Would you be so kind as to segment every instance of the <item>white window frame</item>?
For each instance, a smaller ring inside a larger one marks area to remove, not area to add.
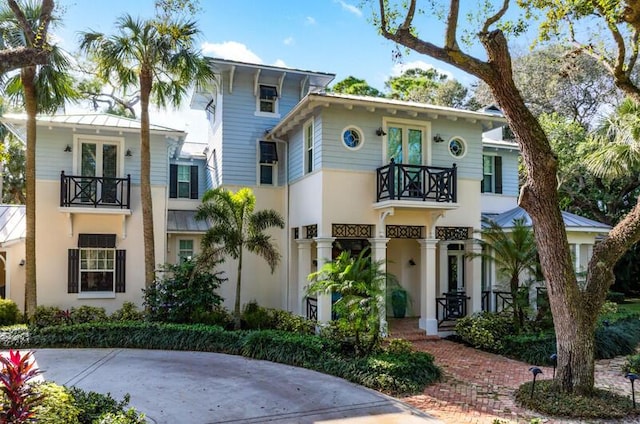
[[[177,165],[176,176],[176,184],[177,190],[176,195],[176,199],[184,199],[188,200],[191,199],[191,188],[192,183],[191,178],[191,165],[175,164]],[[180,183],[188,183],[188,191],[186,197],[180,195]],[[188,181],[180,181],[180,170],[185,168],[189,169],[188,170]]]
[[[79,253],[78,296],[78,298],[115,298],[116,272],[116,248],[95,248],[80,248]],[[90,272],[112,272],[112,290],[96,291],[82,291],[83,279],[83,274]],[[112,259],[113,266],[111,269],[107,268],[83,268],[83,253],[89,251],[111,251],[113,256]]]
[[[459,160],[463,159],[466,155],[468,151],[468,145],[465,139],[459,136],[452,136],[447,142],[447,150],[451,157],[452,157],[457,160]],[[454,139],[461,141],[463,148],[463,154],[459,156],[455,156],[451,151],[450,144]]]
[[[278,90],[278,86],[274,84],[268,84],[265,83],[257,85],[257,89],[255,93],[256,101],[256,110],[254,114],[256,116],[269,117],[276,118],[280,118],[279,107],[280,93]],[[277,97],[273,100],[264,100],[267,101],[273,101],[273,112],[261,111],[261,102],[262,100],[260,96],[261,92],[261,86],[272,87],[276,89]]]
[[[117,158],[118,162],[117,166],[118,170],[117,178],[123,178],[125,174],[124,161],[125,163],[125,141],[124,137],[95,136],[91,135],[79,135],[77,134],[73,136],[73,175],[80,175],[81,169],[81,143],[92,143],[100,145],[105,144],[113,144],[117,145],[118,156]]]
[[[384,132],[388,133],[388,127],[398,127],[403,129],[403,154],[408,151],[408,129],[415,129],[422,130],[422,165],[430,166],[432,158],[432,149],[430,140],[432,140],[431,131],[431,122],[427,121],[420,121],[390,117],[383,117],[383,123],[382,127]],[[389,164],[389,159],[387,153],[388,135],[383,135],[383,164]]]
[[[193,239],[189,238],[190,239],[181,238],[176,241],[176,258],[177,262],[175,263],[179,264],[183,262],[182,261],[183,257],[182,252],[190,251],[192,255],[188,256],[188,259],[192,259],[195,255],[195,243]],[[182,249],[181,244],[183,242],[191,242],[191,248],[190,250],[184,249]]]
[[[349,151],[356,151],[362,148],[365,142],[365,138],[364,133],[361,128],[355,125],[349,125],[342,129],[340,136],[340,142],[343,147]],[[358,133],[360,138],[359,143],[356,147],[348,147],[344,141],[344,137],[345,133],[350,130],[354,130]]]
[[[260,141],[265,139],[258,139],[256,142],[256,182],[257,186],[272,187],[278,187],[278,162],[272,163],[260,163]],[[261,180],[261,166],[267,166],[271,168],[272,172],[272,184],[262,183]]]
[[[495,191],[495,156],[498,155],[483,153],[482,156],[482,177],[481,182],[483,190],[481,194],[496,194]],[[492,174],[485,174],[484,169],[484,163],[485,157],[491,157],[491,162]],[[491,175],[491,186],[489,191],[484,188],[484,179],[485,175]]]
[[[303,175],[307,175],[313,173],[315,170],[314,155],[315,157],[315,126],[314,117],[304,123],[302,136],[303,142]],[[309,152],[312,155],[309,159]],[[311,168],[309,171],[309,165]]]

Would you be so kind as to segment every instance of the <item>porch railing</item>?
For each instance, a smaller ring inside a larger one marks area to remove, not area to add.
[[[438,325],[439,325],[446,321],[452,321],[463,317],[467,315],[467,300],[470,298],[464,293],[444,293],[444,297],[436,298],[436,314],[438,321]]]
[[[91,206],[95,208],[106,207],[126,209],[130,209],[131,178],[128,174],[126,178],[82,176],[65,175],[62,170],[60,180],[60,207],[83,206]]]
[[[481,305],[482,311],[486,312],[490,312],[491,310],[491,306],[490,302],[491,298],[491,291],[482,291],[481,296]]]
[[[315,321],[317,321],[318,317],[317,302],[317,298],[307,297],[306,298],[306,315],[307,319]]]
[[[386,200],[414,200],[444,202],[457,202],[457,169],[454,163],[452,168],[403,164],[396,164],[392,158],[389,164],[377,169],[377,201]]]
[[[511,292],[503,291],[494,291],[494,297],[495,303],[494,301],[495,312],[500,312],[506,309],[510,309],[513,305],[513,297]]]

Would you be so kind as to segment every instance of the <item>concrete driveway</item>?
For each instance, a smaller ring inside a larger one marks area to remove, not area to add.
[[[35,349],[35,358],[46,379],[61,384],[104,393],[110,392],[118,401],[128,392],[131,396],[130,405],[145,413],[150,423],[193,424],[218,423],[344,423],[354,424],[375,423],[440,423],[431,417],[395,399],[335,377],[295,367],[216,353],[120,349]]]

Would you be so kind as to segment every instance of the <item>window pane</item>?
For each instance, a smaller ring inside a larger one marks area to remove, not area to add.
[[[81,146],[81,175],[86,176],[96,176],[97,161],[96,156],[96,144],[82,143]]]
[[[178,184],[178,198],[190,198],[190,183],[180,182]]]
[[[487,193],[491,193],[494,191],[493,188],[493,179],[491,175],[484,175],[484,177],[482,181],[483,187],[483,191]]]
[[[104,144],[102,147],[103,152],[102,175],[104,177],[117,177],[117,146],[110,144]]]
[[[114,291],[113,285],[113,281],[114,273],[110,271],[94,271],[90,272],[81,272],[81,291],[84,292],[110,291]]]
[[[187,182],[191,181],[190,180],[190,166],[182,165],[178,165],[178,181]]]
[[[408,131],[408,163],[415,165],[422,165],[422,130],[410,129]]]
[[[260,165],[260,184],[267,185],[273,185],[273,166],[269,165]]]
[[[492,175],[493,173],[493,157],[491,156],[483,156],[483,174],[486,175]]]
[[[261,100],[260,103],[260,111],[263,112],[274,113],[275,111],[275,102],[273,101],[265,100]]]
[[[389,161],[393,158],[396,163],[402,163],[403,160],[402,155],[402,129],[395,127],[389,127],[387,133],[388,133],[387,144],[387,158]]]

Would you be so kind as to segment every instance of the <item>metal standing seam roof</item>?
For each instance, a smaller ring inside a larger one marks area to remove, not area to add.
[[[608,233],[611,228],[609,225],[574,214],[564,211],[561,212],[564,221],[565,227],[570,230],[575,231],[593,232]],[[532,226],[532,221],[528,213],[523,208],[517,207],[499,214],[483,214],[483,217],[489,218],[498,224],[502,229],[514,228],[514,220],[520,219],[524,219],[524,223],[528,226]],[[481,227],[486,228],[487,224],[483,223]]]
[[[38,123],[72,127],[74,126],[116,128],[124,130],[140,131],[141,125],[139,120],[109,114],[99,113],[92,113],[89,114],[51,115],[38,115],[36,119]],[[152,124],[149,129],[153,132],[173,133],[177,135],[187,135],[184,131],[168,127]],[[22,114],[4,114],[0,120],[7,120],[11,122],[26,122],[26,115]]]
[[[172,233],[204,233],[209,229],[209,225],[207,221],[200,221],[195,219],[196,210],[167,210],[167,232]]]
[[[24,239],[26,236],[26,211],[24,205],[10,205],[0,204],[0,245],[13,241]]]

